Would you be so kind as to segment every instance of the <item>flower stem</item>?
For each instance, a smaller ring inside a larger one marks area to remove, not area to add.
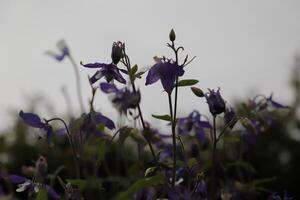
[[[77,93],[79,104],[80,104],[81,112],[84,113],[84,106],[82,98],[83,99],[81,88],[81,83],[78,67],[74,59],[70,53],[68,56],[68,57],[73,67],[75,73],[76,83]]]
[[[172,178],[172,186],[175,186],[176,178],[176,141],[175,126],[175,122],[174,118],[173,111],[172,101],[171,94],[168,94],[169,103],[170,115],[172,120],[171,121],[172,138],[173,154],[173,161]]]
[[[216,128],[216,115],[214,115],[213,118],[213,134],[212,138],[213,140],[212,158],[212,165],[211,182],[211,196],[212,200],[214,200],[215,199],[216,179],[215,175],[216,171],[216,149],[217,143]]]
[[[69,142],[70,145],[72,150],[73,158],[74,163],[76,172],[76,178],[80,178],[79,161],[78,163],[77,154],[75,148],[75,147],[72,137],[68,128],[68,127],[63,119],[56,117],[57,118],[53,118],[49,120],[46,120],[47,124],[48,123],[52,121],[59,121],[63,123],[66,129]]]
[[[157,165],[158,165],[158,160],[156,154],[155,154],[153,146],[151,142],[148,138],[144,136],[145,139],[148,144],[149,147],[154,160]],[[124,56],[123,61],[124,59],[123,63],[126,67],[128,71],[128,73],[131,68],[130,60],[128,56],[125,51],[125,47],[123,50]],[[139,114],[139,115],[141,122],[143,130],[144,132],[146,129],[146,127],[142,112],[140,105],[140,103],[139,102],[137,106]],[[133,79],[132,81],[130,77],[130,82],[132,86],[132,87],[134,94],[136,91],[136,89],[135,84]]]

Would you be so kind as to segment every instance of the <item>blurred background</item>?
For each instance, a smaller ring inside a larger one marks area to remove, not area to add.
[[[177,35],[176,43],[185,47],[184,54],[197,57],[186,69],[185,78],[199,79],[198,86],[203,89],[221,87],[221,92],[228,103],[239,107],[241,102],[257,94],[263,94],[267,96],[273,92],[276,100],[286,105],[291,105],[291,111],[278,114],[279,124],[267,134],[261,136],[251,158],[261,177],[278,177],[277,181],[268,186],[275,190],[282,191],[287,188],[296,197],[299,183],[298,176],[300,164],[299,146],[300,136],[299,107],[300,27],[300,2],[295,0],[282,1],[278,0],[218,1],[140,1],[136,0],[120,1],[105,1],[55,0],[49,1],[29,0],[25,1],[9,0],[0,0],[0,53],[1,57],[0,78],[1,97],[0,102],[0,130],[1,137],[0,162],[10,161],[10,169],[14,171],[25,162],[28,162],[40,152],[40,146],[34,146],[36,139],[33,135],[25,136],[25,126],[17,120],[19,110],[33,110],[47,118],[65,114],[69,105],[78,116],[80,112],[76,94],[75,79],[71,64],[67,59],[60,64],[44,53],[50,50],[57,50],[55,45],[59,39],[65,39],[77,64],[81,61],[86,62],[109,62],[112,42],[119,40],[125,42],[132,64],[136,64],[141,68],[148,68],[154,63],[153,56],[171,56],[172,52],[166,47],[169,32],[173,27]],[[163,95],[160,83],[146,88],[144,78],[137,82],[142,94],[142,108],[148,121],[154,121],[150,115],[168,113],[167,100]],[[186,114],[196,108],[202,113],[209,113],[205,102],[192,95],[189,89],[181,89],[179,99],[179,115]],[[112,107],[106,95],[98,93],[95,100],[96,109],[116,120],[117,112]],[[95,71],[81,67],[80,74],[86,111],[91,92],[87,77]],[[24,151],[29,152],[23,160],[8,159]],[[70,96],[71,104],[66,105],[62,87]],[[161,127],[165,124],[155,121],[156,129]],[[43,154],[50,149],[42,149]]]

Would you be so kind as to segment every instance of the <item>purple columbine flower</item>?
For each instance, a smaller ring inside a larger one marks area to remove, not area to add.
[[[151,67],[146,78],[146,85],[148,85],[152,84],[156,82],[160,79],[163,87],[165,91],[170,95],[175,85],[176,76],[177,77],[183,76],[184,72],[183,67],[177,64],[170,61],[166,61],[160,60],[160,61],[155,64],[155,65]]]
[[[18,184],[18,189],[17,187],[16,192],[22,192],[28,190],[30,195],[38,193],[39,189],[42,188],[46,190],[50,198],[51,197],[53,199],[60,199],[60,197],[58,194],[51,186],[37,182],[33,182],[25,177],[16,175],[10,175],[8,178],[9,181],[14,184]]]
[[[103,124],[106,127],[111,130],[115,128],[115,125],[113,121],[99,112],[91,112],[91,113],[83,115],[83,123],[80,129],[82,132],[89,133],[93,133],[96,135],[100,136],[104,136],[104,134],[103,132],[99,130],[98,126],[99,124]]]
[[[211,114],[215,116],[215,115],[223,113],[225,110],[225,102],[222,97],[220,93],[220,88],[218,88],[218,90],[216,92],[213,90],[208,89],[209,91],[210,92],[205,94],[205,95],[207,102],[209,106],[209,111],[210,109]]]
[[[57,53],[50,51],[49,51],[45,53],[51,56],[57,60],[58,61],[62,61],[65,57],[70,55],[70,51],[65,41],[63,39],[61,40],[56,44],[58,45],[56,45],[59,50],[59,53]]]
[[[123,56],[123,51],[122,53],[123,47],[123,43],[119,42],[115,42],[112,47],[112,52],[111,54],[112,62],[107,64],[105,63],[93,63],[85,64],[81,63],[84,67],[89,68],[100,68],[90,79],[90,83],[94,83],[103,77],[105,77],[108,83],[109,81],[115,80],[121,83],[126,84],[126,81],[121,74],[120,71],[126,74],[128,74],[127,70],[119,69],[116,64],[120,61],[120,60]]]
[[[133,92],[126,88],[119,89],[113,84],[105,83],[101,83],[100,85],[100,89],[105,93],[112,93],[113,95],[111,100],[112,102],[120,112],[122,112],[126,113],[127,110],[131,108],[135,108],[137,107],[139,103],[141,98],[140,93],[139,91]]]
[[[207,119],[197,111],[192,111],[187,117],[178,119],[178,133],[183,136],[188,135],[188,133],[192,131],[193,129],[195,132],[195,134],[198,140],[202,141],[205,137],[205,129],[212,129],[212,127]]]
[[[290,200],[294,199],[291,197],[290,198],[287,192],[284,192],[284,196],[282,197],[276,192],[273,193],[269,196],[267,200]]]
[[[45,131],[46,131],[47,138],[48,144],[51,144],[51,139],[53,131],[52,127],[46,122],[43,122],[39,116],[33,113],[25,113],[21,110],[19,113],[19,115],[23,120],[25,123],[32,127],[41,129]]]

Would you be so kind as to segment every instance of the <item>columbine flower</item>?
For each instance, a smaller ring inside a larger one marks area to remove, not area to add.
[[[19,115],[23,120],[25,123],[32,127],[41,129],[45,131],[46,131],[47,138],[48,144],[51,144],[51,139],[53,131],[52,127],[46,122],[43,122],[39,116],[33,113],[25,113],[21,110],[19,113]]]
[[[28,190],[30,195],[38,193],[40,188],[42,188],[46,190],[50,198],[51,197],[53,199],[60,199],[60,197],[58,194],[51,186],[37,182],[33,182],[25,177],[16,175],[10,175],[8,178],[8,179],[11,183],[18,184],[18,189],[17,187],[16,192],[22,192]]]
[[[197,111],[194,111],[187,116],[187,117],[178,119],[178,131],[180,135],[184,136],[186,135],[193,130],[195,131],[195,134],[198,140],[203,140],[205,137],[205,129],[212,129],[212,127],[206,118]]]
[[[93,83],[94,83],[103,77],[105,77],[107,81],[108,82],[109,82],[114,79],[115,80],[121,83],[126,84],[126,81],[121,74],[120,71],[127,74],[127,71],[125,70],[120,69],[115,65],[119,62],[123,55],[122,52],[123,44],[120,42],[118,42],[113,44],[111,56],[112,60],[112,62],[108,64],[104,63],[93,63],[85,64],[81,63],[84,67],[91,68],[101,68],[90,78],[90,82]]]
[[[156,82],[160,79],[163,87],[165,91],[170,95],[175,85],[176,76],[177,77],[182,76],[184,73],[183,67],[169,61],[160,60],[160,61],[155,64],[155,65],[151,67],[146,78],[146,85],[152,84]]]
[[[209,88],[209,93],[206,93],[205,95],[207,102],[209,106],[209,111],[210,109],[211,114],[215,116],[215,115],[223,113],[225,110],[225,102],[222,97],[220,93],[220,88],[217,88],[219,89],[215,92],[214,90],[210,90]]]
[[[56,45],[60,52],[58,53],[57,53],[50,51],[49,51],[45,53],[51,56],[57,60],[58,61],[62,61],[65,57],[70,55],[70,52],[68,47],[65,41],[64,40],[60,40],[57,44],[58,45]]]
[[[103,132],[99,130],[98,125],[101,124],[102,124],[109,129],[114,129],[115,127],[114,122],[110,119],[99,112],[91,112],[91,113],[83,115],[83,123],[80,129],[82,132],[89,133],[93,133],[99,136],[104,136],[104,134]]]
[[[111,100],[112,102],[117,108],[120,112],[122,112],[126,113],[127,110],[131,108],[135,108],[137,107],[139,103],[141,98],[140,93],[139,91],[133,92],[126,88],[119,89],[113,84],[105,83],[101,83],[100,86],[100,88],[103,92],[107,93],[111,93],[115,94],[113,95]]]

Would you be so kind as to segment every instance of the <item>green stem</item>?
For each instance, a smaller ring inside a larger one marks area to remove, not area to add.
[[[211,180],[212,178],[211,183],[211,196],[212,200],[214,200],[216,196],[216,179],[215,175],[216,171],[216,148],[217,144],[216,127],[216,117],[214,114],[213,119],[213,137],[212,135],[213,140],[212,143],[213,141],[212,158],[212,171],[211,176],[212,174]]]
[[[77,154],[75,148],[75,146],[71,135],[67,125],[63,119],[56,117],[58,118],[53,118],[49,120],[46,120],[47,124],[48,123],[52,121],[58,121],[62,122],[66,129],[69,142],[70,145],[72,150],[73,157],[76,173],[76,178],[80,178],[79,161],[78,163]]]

